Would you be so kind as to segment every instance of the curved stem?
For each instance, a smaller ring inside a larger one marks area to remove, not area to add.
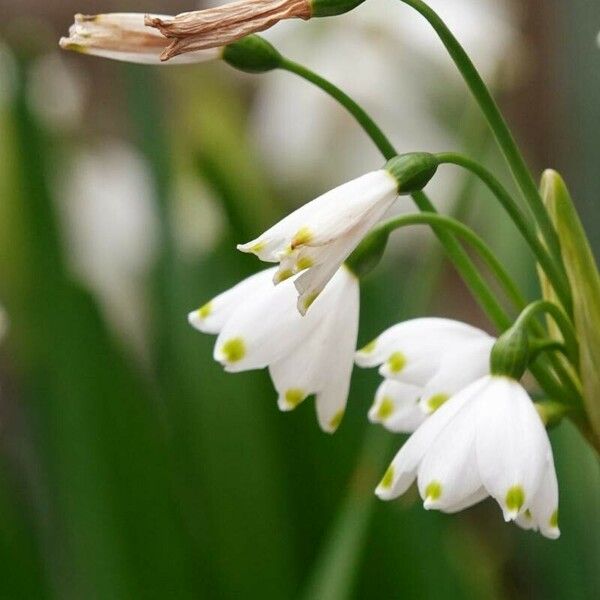
[[[440,164],[452,164],[466,169],[478,177],[488,188],[500,203],[509,215],[534,253],[539,263],[551,282],[553,287],[566,310],[570,313],[572,302],[568,280],[560,267],[554,262],[523,211],[514,200],[505,188],[491,172],[478,162],[460,154],[451,152],[435,154]]]
[[[556,261],[562,264],[558,237],[551,221],[546,211],[536,185],[520,151],[496,103],[471,60],[461,45],[436,12],[421,0],[400,0],[419,12],[431,25],[446,48],[486,118],[517,184],[521,190],[530,208],[536,219],[546,243]]]
[[[373,232],[384,232],[388,234],[399,228],[414,225],[426,225],[437,226],[443,229],[447,229],[466,240],[478,253],[496,277],[508,296],[516,306],[525,306],[525,300],[510,276],[487,245],[473,230],[454,218],[434,213],[421,213],[401,216],[388,220],[377,227]]]
[[[283,57],[280,64],[280,68],[298,75],[308,81],[314,84],[336,100],[350,112],[375,144],[387,161],[397,155],[397,152],[389,140],[382,131],[365,110],[344,92],[336,86],[317,74],[305,67],[284,57]]]
[[[569,356],[575,367],[577,367],[578,361],[578,347],[576,334],[571,323],[559,306],[546,300],[538,300],[528,305],[521,313],[515,322],[514,327],[527,327],[531,322],[534,317],[541,313],[545,313],[550,315],[558,326],[565,341],[565,344],[568,350]]]

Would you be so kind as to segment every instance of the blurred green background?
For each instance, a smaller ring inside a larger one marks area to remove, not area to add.
[[[424,512],[415,492],[394,503],[379,503],[371,492],[403,439],[367,423],[366,414],[379,378],[373,372],[355,371],[346,417],[334,437],[318,430],[311,400],[290,414],[280,414],[266,372],[226,375],[211,358],[214,339],[188,327],[186,313],[261,266],[233,249],[315,194],[378,166],[381,160],[342,110],[289,74],[239,75],[223,64],[153,69],[58,53],[57,42],[76,12],[145,11],[172,13],[195,7],[185,2],[0,0],[0,302],[11,323],[0,349],[0,599],[302,598],[597,599],[600,583],[600,477],[597,458],[569,424],[563,424],[551,433],[559,477],[562,537],[555,543],[503,523],[498,507],[489,501],[456,517]],[[600,50],[595,42],[600,25],[600,4],[588,0],[507,2],[493,0],[435,0],[497,92],[537,174],[548,165],[564,172],[596,249],[599,253]],[[461,150],[479,155],[506,180],[506,170],[451,65],[416,15],[390,1],[373,0],[340,19],[282,25],[269,36],[292,58],[304,62],[353,92],[388,129],[401,150]],[[452,316],[490,328],[443,257],[428,231],[398,239],[381,266],[361,287],[360,344],[399,319],[426,314]],[[517,234],[483,189],[456,173],[444,172],[430,190],[441,209],[462,216],[489,240],[530,295],[536,294],[535,269]]]

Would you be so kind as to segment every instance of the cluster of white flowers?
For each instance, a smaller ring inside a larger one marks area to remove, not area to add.
[[[394,158],[383,167],[338,187],[299,208],[252,241],[238,246],[239,251],[253,253],[264,261],[280,264],[247,278],[188,315],[189,323],[199,331],[218,335],[213,356],[229,373],[268,367],[281,410],[291,411],[310,395],[315,395],[318,422],[324,431],[334,433],[344,416],[354,361],[361,367],[379,367],[383,379],[369,413],[370,420],[396,432],[413,433],[395,457],[375,493],[384,500],[402,495],[416,479],[425,508],[454,513],[491,496],[498,502],[506,519],[551,538],[558,537],[558,489],[551,446],[543,423],[528,393],[511,374],[491,370],[491,354],[497,340],[480,329],[448,319],[421,318],[394,325],[356,353],[359,313],[359,281],[348,258],[373,226],[377,224],[401,194],[420,190],[433,176],[437,167],[434,157],[414,154]],[[203,49],[208,43],[200,33],[210,29],[210,45],[217,46],[222,33],[228,44],[239,32],[239,15],[259,9],[242,1],[210,15],[202,11],[169,19],[130,14],[77,17],[69,37],[60,41],[63,47],[106,57],[137,62],[157,63],[167,55],[181,52],[180,61],[195,62],[220,55],[221,50]],[[279,18],[319,16],[314,3],[286,0]],[[150,22],[155,27],[177,26],[176,52],[158,30],[145,26]],[[229,14],[228,31],[219,33],[218,21],[209,16]],[[265,17],[262,13],[250,30],[262,27]],[[258,4],[270,8],[270,0]],[[257,69],[250,59],[249,70]]]

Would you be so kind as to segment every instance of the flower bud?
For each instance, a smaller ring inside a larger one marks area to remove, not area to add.
[[[325,17],[339,15],[348,12],[352,10],[364,2],[364,0],[312,0],[310,3],[312,10],[311,17]]]
[[[257,35],[250,35],[226,46],[223,50],[222,59],[231,66],[239,70],[250,73],[260,73],[269,71],[278,68],[281,63],[281,56],[277,50],[265,39]]]
[[[509,377],[518,381],[522,377],[528,366],[530,355],[529,343],[527,333],[524,327],[512,327],[500,336],[492,348],[490,359],[490,370],[493,375]]]
[[[399,155],[389,160],[385,167],[388,172],[393,175],[398,183],[398,194],[410,194],[423,189],[436,173],[439,163],[436,157],[432,154],[421,152],[416,152]]]

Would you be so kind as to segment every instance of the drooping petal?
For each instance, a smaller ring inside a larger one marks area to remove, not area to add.
[[[224,325],[217,339],[213,355],[216,360],[222,363],[227,371],[234,372],[263,368],[278,361],[304,342],[318,323],[318,319],[309,314],[305,317],[300,316],[295,308],[296,300],[296,292],[292,279],[259,294],[255,294],[234,311]]]
[[[389,430],[394,432],[411,433],[417,429],[427,417],[420,408],[418,402],[422,392],[421,388],[386,378],[377,389],[374,402],[368,413],[369,420],[373,423],[380,423]]]
[[[454,349],[443,356],[438,370],[426,385],[421,398],[421,408],[428,414],[436,410],[446,400],[452,395],[476,380],[489,373],[490,351],[496,339],[487,335],[464,343],[458,343]]]
[[[344,278],[344,284],[341,289],[335,306],[330,307],[332,321],[329,339],[325,347],[320,366],[322,377],[324,381],[323,386],[317,394],[315,406],[319,423],[322,429],[327,432],[332,433],[337,429],[344,415],[349,390],[358,330],[359,314],[359,287],[357,278],[344,267],[335,276]]]
[[[560,531],[558,525],[558,484],[552,454],[551,452],[547,459],[543,477],[540,486],[535,495],[529,509],[519,516],[516,521],[518,525],[525,529],[534,529],[538,530],[546,537],[553,539],[557,539],[560,535]]]
[[[272,279],[276,269],[270,268],[250,276],[214,298],[196,310],[189,313],[188,320],[193,327],[205,333],[218,334],[231,315],[245,303],[250,301],[253,296],[258,293],[267,293],[273,288]]]
[[[426,420],[411,436],[396,455],[375,492],[381,498],[387,500],[400,496],[408,489],[415,479],[418,467],[425,454],[445,427],[452,421],[455,416],[466,404],[471,402],[485,385],[485,381],[479,380],[466,388],[451,398]]]
[[[513,520],[531,506],[544,474],[547,456],[551,450],[547,434],[541,420],[528,395],[519,383],[507,377],[490,376],[483,378],[487,383],[478,398],[476,451],[478,468],[483,483],[490,495],[494,497],[502,508],[505,520]]]
[[[346,346],[338,329],[340,320],[351,330],[356,329],[358,318],[358,284],[356,278],[344,268],[338,271],[328,286],[322,297],[322,301],[317,304],[312,318],[320,322],[306,339],[303,344],[299,345],[280,360],[270,366],[270,373],[279,395],[278,403],[281,410],[292,410],[308,395],[317,394],[326,388],[326,384],[331,376],[332,362],[347,365],[349,361],[351,368],[356,335]],[[345,379],[350,380],[350,373]]]
[[[468,402],[439,434],[425,454],[418,470],[418,487],[426,509],[454,510],[468,501],[479,491],[482,486],[478,471],[475,451],[477,402]],[[471,397],[479,392],[477,386],[471,393]]]

